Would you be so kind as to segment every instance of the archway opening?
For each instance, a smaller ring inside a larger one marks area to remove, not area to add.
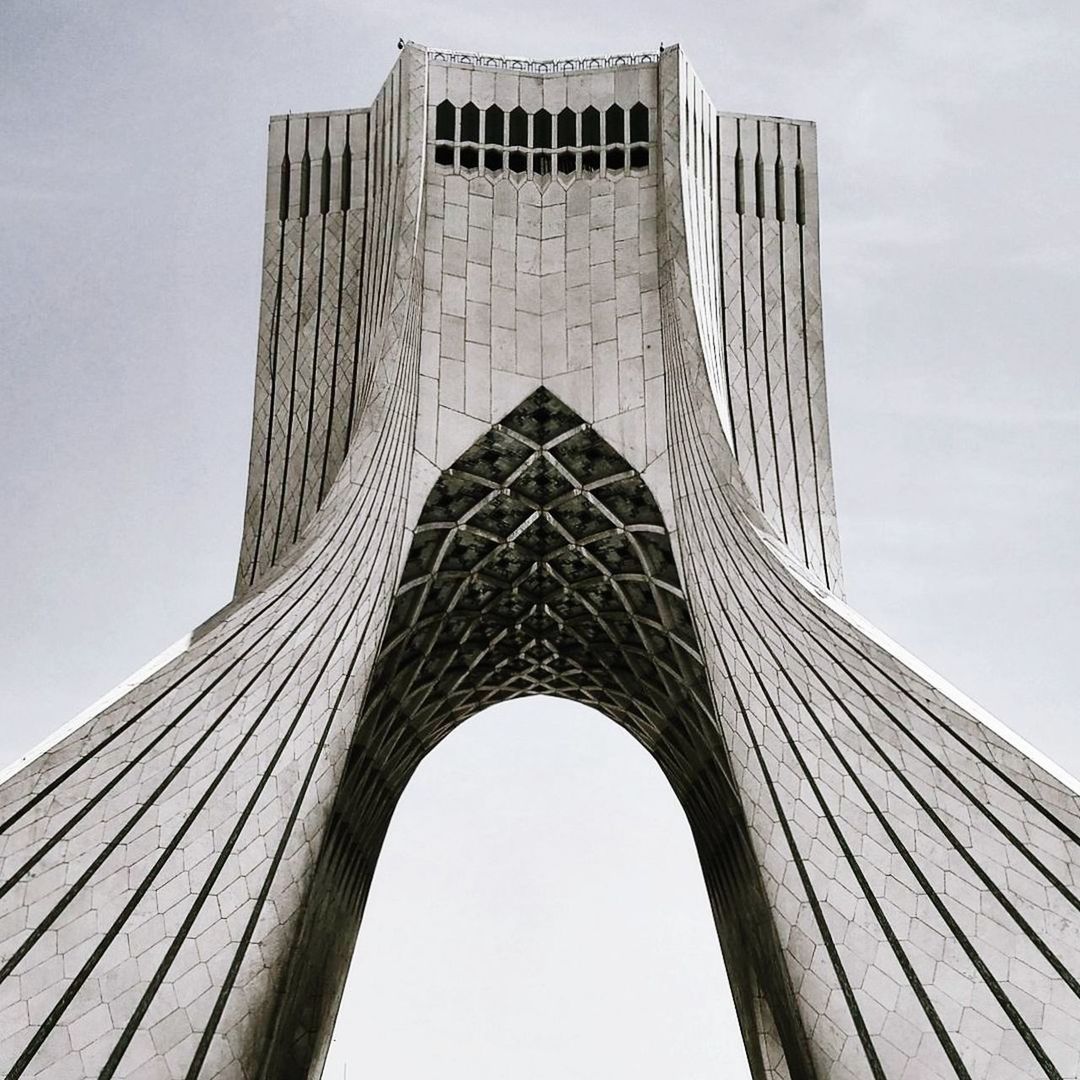
[[[592,709],[546,697],[534,697],[489,708],[464,724],[423,761],[397,807],[379,860],[323,1075],[326,1080],[434,1075],[453,1080],[581,1078],[749,1078],[750,1072],[690,828],[670,785],[641,747]]]
[[[423,758],[463,721],[492,705],[542,694],[594,708],[620,726],[647,750],[669,783],[695,841],[752,1071],[764,1077],[767,1064],[785,1057],[800,1064],[790,1075],[812,1077],[802,1033],[717,718],[705,664],[678,571],[669,524],[643,478],[594,428],[541,387],[475,442],[435,483],[420,513],[332,809],[285,980],[281,987],[261,1072],[264,1077],[315,1077],[325,1056],[379,852],[397,802]]]

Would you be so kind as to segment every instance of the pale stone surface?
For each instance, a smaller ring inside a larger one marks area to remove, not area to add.
[[[175,651],[9,776],[0,788],[0,1065],[10,1077],[233,1077],[318,1075],[380,843],[397,798],[426,751],[471,712],[501,699],[542,691],[589,702],[625,726],[654,754],[684,805],[697,842],[754,1075],[761,1078],[1077,1077],[1080,1066],[1080,811],[1076,786],[843,605],[827,426],[818,266],[815,131],[809,123],[717,113],[680,50],[587,63],[512,63],[406,47],[371,108],[272,120],[251,468],[236,598]],[[442,102],[451,104],[451,135],[437,133]]]

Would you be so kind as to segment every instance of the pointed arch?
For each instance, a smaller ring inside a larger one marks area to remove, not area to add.
[[[548,694],[592,706],[629,731],[654,756],[686,811],[698,850],[751,1061],[760,1063],[763,1044],[781,1045],[794,1078],[814,1076],[759,880],[666,521],[643,478],[596,430],[542,386],[469,447],[435,482],[419,515],[321,852],[300,934],[280,988],[273,1030],[260,1076],[302,1076],[325,1055],[381,843],[398,799],[421,759],[454,728],[482,708],[525,695]]]

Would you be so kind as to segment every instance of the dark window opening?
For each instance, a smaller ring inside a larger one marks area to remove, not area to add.
[[[291,164],[287,150],[282,160],[280,186],[279,211],[279,220],[285,220],[288,216],[290,194]],[[288,137],[288,129],[286,125],[286,140]]]
[[[755,207],[756,215],[759,219],[765,217],[765,194],[764,169],[762,157],[759,149],[756,155],[754,168],[755,170]]]
[[[600,114],[596,108],[589,106],[582,112],[581,129],[581,144],[585,146],[599,145],[601,140],[600,133]]]
[[[568,147],[577,145],[576,126],[576,114],[568,108],[564,108],[558,115],[557,131],[558,143],[559,147]]]
[[[524,109],[518,107],[511,111],[509,118],[509,144],[516,146],[528,146],[528,117]]]
[[[508,112],[494,104],[483,110],[470,101],[458,109],[447,99],[436,106],[435,164],[469,170],[479,169],[481,162],[487,172],[529,173],[535,176],[548,176],[557,171],[567,178],[579,172],[590,176],[605,168],[611,172],[648,169],[650,160],[649,134],[649,110],[641,101],[629,109],[614,104],[602,111],[590,105],[579,114],[567,106],[556,114],[541,108],[531,117],[520,105]],[[456,147],[447,143],[478,145]],[[329,171],[324,168],[323,186]]]
[[[804,225],[806,221],[805,206],[805,187],[804,168],[801,160],[796,163],[795,172],[796,214],[796,220],[798,225]]]
[[[449,100],[445,100],[436,107],[436,129],[435,138],[441,140],[453,140],[455,136],[455,108]]]
[[[311,162],[310,156],[306,148],[301,165],[300,188],[300,200],[299,213],[302,218],[308,215],[310,199],[310,184]]]
[[[341,176],[340,205],[342,210],[349,210],[351,206],[351,185],[352,159],[350,145],[346,143],[341,160]],[[438,154],[436,150],[436,160],[438,160]]]
[[[630,109],[629,120],[630,142],[647,142],[649,138],[649,118],[647,106],[639,102]]]
[[[612,105],[606,111],[606,142],[610,144],[625,141],[625,121],[624,110],[618,105]]]
[[[777,220],[783,222],[786,216],[785,199],[785,180],[784,165],[779,153],[775,163],[774,175],[776,206],[776,214]]]
[[[486,110],[484,143],[502,145],[504,141],[504,112],[498,105],[492,105]]]
[[[737,147],[734,160],[735,209],[738,214],[743,214],[745,209],[744,202],[744,191],[743,160],[741,147]]]
[[[552,147],[552,116],[548,111],[541,109],[533,116],[533,147],[545,149]]]
[[[330,152],[328,146],[324,150],[322,157],[322,163],[320,179],[320,212],[324,214],[328,213],[330,208],[331,172],[332,165]]]
[[[460,141],[467,142],[480,142],[480,115],[478,107],[470,102],[461,108],[461,128]]]

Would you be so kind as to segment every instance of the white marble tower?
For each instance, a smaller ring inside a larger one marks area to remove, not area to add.
[[[683,804],[696,839],[753,1074],[760,1080],[1074,1078],[1080,1075],[1080,801],[1076,784],[848,610],[843,601],[825,399],[819,282],[815,129],[810,123],[716,112],[679,48],[648,55],[542,62],[442,53],[407,44],[371,108],[271,120],[258,368],[245,528],[234,600],[167,656],[8,773],[0,789],[0,1068],[6,1077],[300,1078],[319,1075],[381,841],[397,800],[421,758],[456,725],[488,703],[549,692],[592,705],[629,730],[654,756]]]

